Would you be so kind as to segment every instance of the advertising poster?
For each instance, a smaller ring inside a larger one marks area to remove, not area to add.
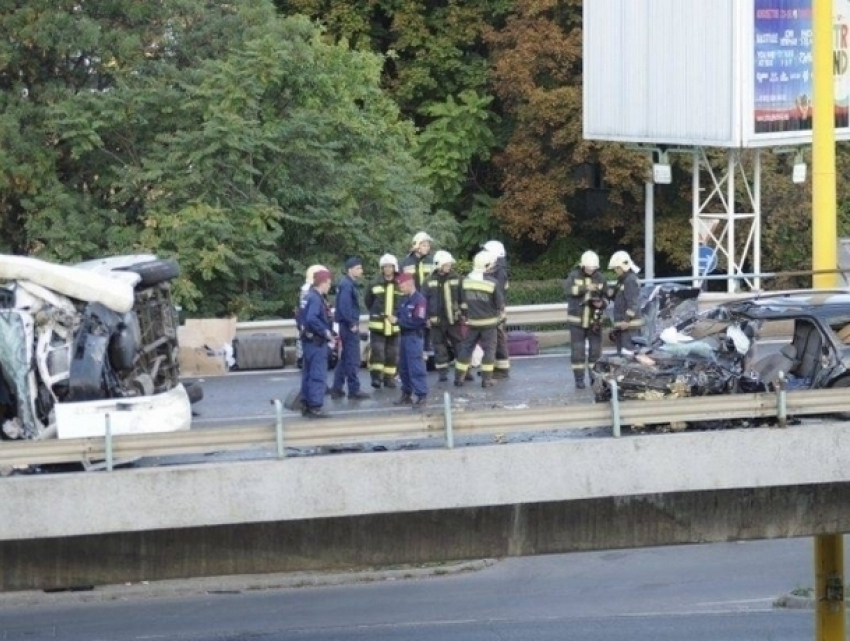
[[[756,134],[811,131],[813,109],[818,107],[812,103],[812,15],[811,0],[754,0],[755,47],[754,52],[754,130]],[[850,0],[833,0],[833,65],[835,104],[829,107],[834,111],[836,128],[848,128],[848,103],[850,99],[850,76],[848,68],[848,56],[850,41]]]

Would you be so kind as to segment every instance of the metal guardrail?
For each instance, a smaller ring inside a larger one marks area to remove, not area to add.
[[[448,447],[453,447],[457,435],[492,436],[497,442],[506,434],[565,429],[611,428],[614,436],[619,436],[621,426],[661,425],[697,421],[719,421],[741,419],[775,419],[779,426],[789,417],[844,413],[850,413],[850,395],[845,389],[770,392],[722,396],[709,396],[659,400],[637,400],[555,407],[454,412],[449,394],[445,393],[443,406],[431,406],[424,413],[344,420],[330,419],[319,424],[300,420],[284,421],[278,404],[278,417],[275,423],[262,426],[233,426],[214,429],[155,434],[113,436],[104,438],[33,441],[10,441],[0,443],[0,470],[30,465],[78,463],[160,456],[172,456],[266,449],[277,452],[278,457],[285,458],[285,448],[439,439]]]
[[[565,303],[519,306],[509,306],[506,311],[510,326],[536,326],[562,324],[566,322],[567,307]],[[236,322],[236,336],[257,333],[269,333],[281,335],[286,339],[295,340],[297,336],[294,319],[275,319],[269,320]],[[734,300],[738,300],[754,296],[755,292],[736,294],[707,292],[701,295],[699,299],[700,310]],[[364,327],[368,321],[368,316],[364,315],[360,319]]]

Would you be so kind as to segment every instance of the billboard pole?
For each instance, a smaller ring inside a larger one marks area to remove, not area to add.
[[[833,15],[832,0],[812,0],[812,26],[813,30],[812,59],[813,108],[812,135],[812,270],[834,270],[837,266],[836,174],[835,167],[835,107],[833,77]],[[843,534],[833,533],[816,536],[814,546],[816,621],[816,638],[820,641],[845,641],[845,624]],[[837,285],[837,274],[813,274],[813,288],[818,289],[833,287]]]

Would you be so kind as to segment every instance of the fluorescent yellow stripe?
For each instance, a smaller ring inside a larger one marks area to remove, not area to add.
[[[470,279],[466,279],[464,282],[464,288],[470,290],[491,293],[495,291],[495,283],[488,281],[478,281]]]

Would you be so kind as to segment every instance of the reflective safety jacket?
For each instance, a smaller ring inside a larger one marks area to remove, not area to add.
[[[387,317],[394,314],[401,294],[394,279],[387,281],[382,274],[371,282],[364,296],[364,302],[369,314],[369,330],[387,336],[398,334],[399,328],[397,324],[390,323]]]
[[[587,274],[583,268],[579,266],[571,271],[564,282],[564,287],[567,303],[567,321],[569,325],[587,329],[601,321],[601,312],[607,306],[606,291],[606,281],[600,270],[595,270],[591,275]],[[596,286],[595,290],[590,286]]]
[[[627,321],[630,328],[641,328],[644,324],[644,320],[640,315],[640,287],[638,277],[634,272],[629,270],[621,275],[614,286],[609,292],[609,296],[613,301],[613,319],[615,323]]]
[[[490,275],[498,283],[503,299],[505,306],[507,303],[507,294],[509,287],[509,274],[507,260],[505,257],[498,257],[493,270]]]
[[[452,270],[445,274],[436,269],[426,281],[425,294],[427,299],[429,319],[433,326],[443,322],[453,325],[459,322],[462,313],[461,278],[456,272]]]
[[[433,261],[433,257],[429,254],[422,256],[413,251],[401,261],[399,268],[401,272],[408,273],[413,275],[416,288],[417,291],[423,291],[423,285],[427,280],[434,268]]]
[[[476,278],[471,274],[463,280],[461,287],[462,291],[462,307],[469,326],[479,328],[495,327],[499,325],[504,307],[504,298],[496,280],[488,275]]]

